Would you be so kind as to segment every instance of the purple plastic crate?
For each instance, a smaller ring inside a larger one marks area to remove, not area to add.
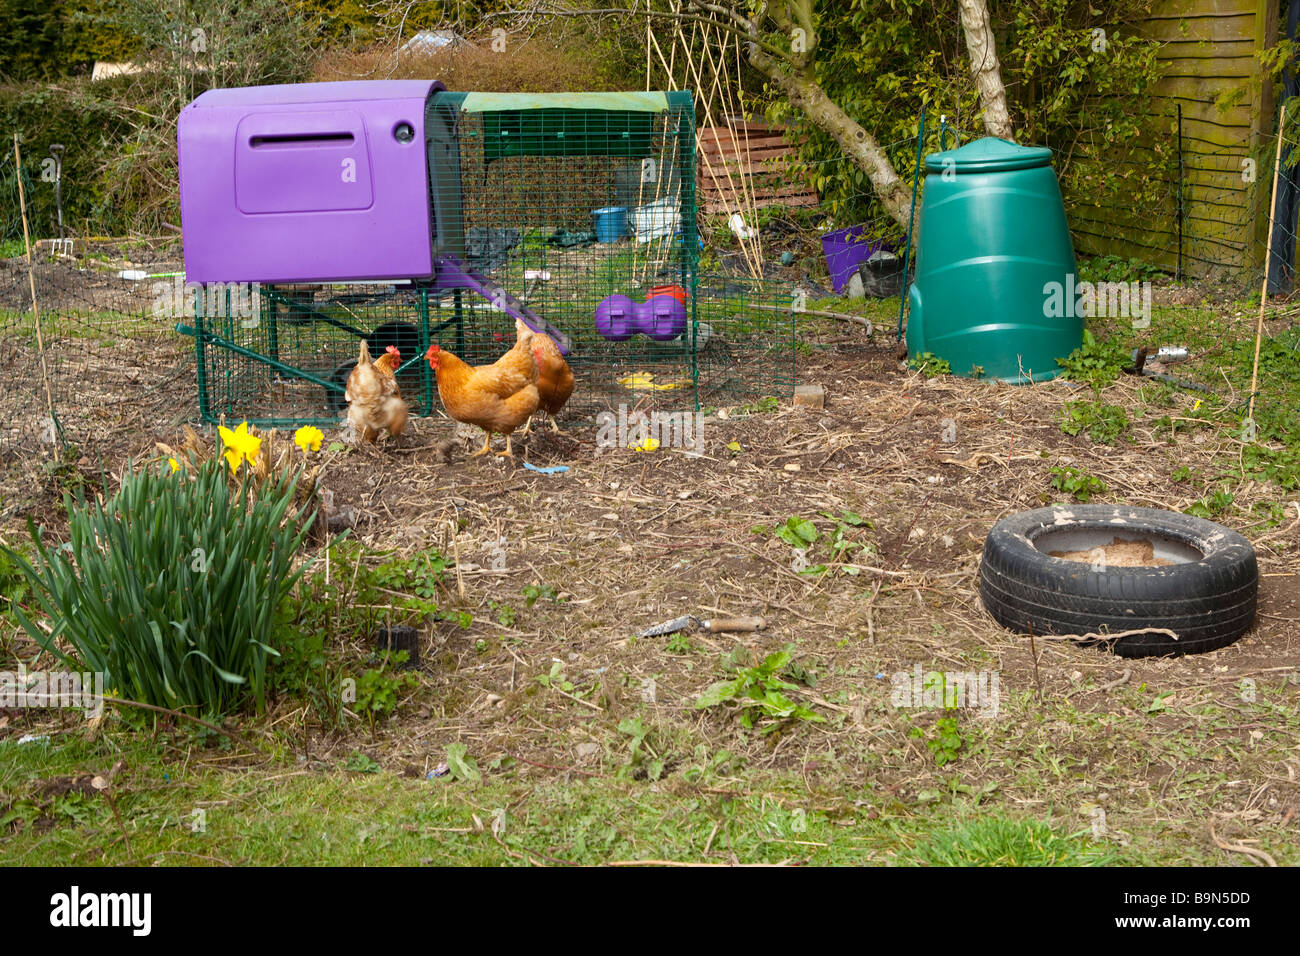
[[[183,109],[178,124],[181,215],[187,280],[193,282],[293,282],[430,277],[435,268],[425,130],[427,100],[444,86],[438,82],[413,80],[319,83],[210,90]]]
[[[821,239],[833,290],[837,294],[842,292],[852,276],[858,271],[858,266],[877,251],[884,249],[892,250],[892,245],[886,241],[866,238],[867,225],[858,225],[824,234]]]

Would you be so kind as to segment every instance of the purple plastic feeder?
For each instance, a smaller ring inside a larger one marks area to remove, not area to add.
[[[860,263],[867,261],[873,253],[882,249],[893,249],[886,241],[866,238],[867,225],[857,225],[825,234],[821,239],[833,290],[837,294],[842,292],[851,278],[858,270]]]
[[[667,341],[682,335],[686,328],[686,309],[685,304],[672,295],[665,294],[652,297],[644,306],[647,314],[648,322],[644,323],[641,330],[652,339],[659,341]]]
[[[631,338],[638,331],[633,327],[634,317],[634,303],[629,297],[622,295],[611,295],[602,300],[596,309],[595,318],[596,329],[601,336],[611,341],[624,341]]]
[[[597,307],[595,315],[595,326],[600,335],[610,341],[625,341],[640,332],[657,341],[667,341],[681,336],[686,330],[686,305],[672,294],[655,295],[648,302],[636,303],[627,296],[617,294],[606,297]]]

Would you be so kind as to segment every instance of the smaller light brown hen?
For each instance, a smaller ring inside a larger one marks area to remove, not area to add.
[[[407,425],[408,407],[401,395],[395,372],[400,363],[400,353],[395,346],[388,346],[385,354],[371,362],[366,341],[361,341],[357,365],[350,374],[346,385],[345,396],[349,404],[347,417],[360,441],[373,442],[382,430],[397,440]]]
[[[562,410],[575,390],[575,376],[552,339],[546,335],[532,332],[521,320],[515,319],[517,341],[524,338],[526,333],[532,335],[532,349],[538,369],[537,387],[539,394],[539,410],[545,412],[551,423],[552,431],[559,432],[555,416]],[[528,435],[531,431],[531,417],[521,433]]]

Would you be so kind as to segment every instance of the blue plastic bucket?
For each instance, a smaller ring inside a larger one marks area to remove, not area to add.
[[[627,207],[611,206],[595,210],[592,214],[594,221],[594,229],[597,241],[601,243],[610,243],[615,242],[627,235]]]

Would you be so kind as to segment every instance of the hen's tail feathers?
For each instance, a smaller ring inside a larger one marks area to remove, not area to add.
[[[365,339],[361,339],[360,344],[358,362],[358,366],[371,363],[371,359],[369,353],[367,343]]]

